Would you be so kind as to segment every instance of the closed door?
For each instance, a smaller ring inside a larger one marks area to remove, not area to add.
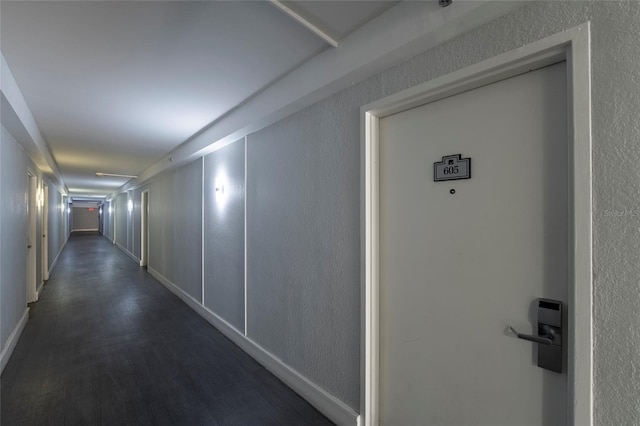
[[[567,364],[561,374],[537,367],[537,344],[516,338],[507,328],[509,324],[522,333],[537,334],[536,299],[545,298],[567,302],[568,260],[568,165],[565,63],[560,63],[380,119],[380,423],[386,425],[557,425],[566,424]],[[471,160],[471,179],[434,182],[434,163],[456,153]]]
[[[48,232],[48,222],[49,218],[48,201],[48,186],[43,183],[42,192],[43,190],[42,213],[42,229],[43,233],[42,238],[42,255],[43,281],[47,281],[49,279],[49,275]]]
[[[36,212],[37,204],[36,200],[37,188],[37,178],[29,172],[28,177],[28,191],[27,218],[28,224],[27,247],[27,268],[26,299],[28,303],[37,301],[37,280],[36,275],[37,271],[36,254],[37,243],[36,218]]]

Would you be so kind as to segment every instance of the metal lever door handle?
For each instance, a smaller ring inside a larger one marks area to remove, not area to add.
[[[515,334],[518,338],[529,341],[545,345],[553,345],[553,336],[551,335],[536,336],[520,333],[511,326],[508,326],[509,330]]]

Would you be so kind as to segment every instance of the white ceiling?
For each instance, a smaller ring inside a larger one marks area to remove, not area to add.
[[[53,155],[72,196],[106,196],[125,183],[127,179],[96,177],[95,172],[137,175],[196,133],[311,58],[332,47],[280,10],[265,1],[2,1],[0,5],[0,48],[36,122]],[[303,1],[282,3],[338,41],[393,6],[397,1]]]

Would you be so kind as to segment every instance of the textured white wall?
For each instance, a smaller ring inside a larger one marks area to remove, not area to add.
[[[244,252],[245,180],[245,153],[244,138],[204,157],[204,305],[243,333],[245,324]],[[216,200],[216,179],[224,179],[224,190],[223,199]]]
[[[134,206],[132,214],[133,238],[133,249],[132,253],[138,258],[142,257],[141,256],[141,213],[142,215],[141,206],[141,196],[142,192],[149,188],[146,186],[137,188],[133,193],[133,202]]]
[[[164,277],[179,287],[202,304],[202,159],[193,162],[163,174],[149,184],[149,219],[150,223],[149,246],[149,266],[157,271]]]
[[[248,335],[266,349],[356,410],[359,404],[360,358],[360,269],[359,102],[354,98],[338,95],[250,136],[247,151],[247,229]]]
[[[103,219],[102,217],[103,224],[103,228],[102,232],[105,237],[113,239],[112,232],[112,213],[109,212],[111,206],[113,202],[107,201],[103,203]]]
[[[49,210],[48,267],[52,264],[68,238],[68,227],[65,214],[60,207],[63,198],[54,183],[40,172],[16,140],[4,127],[0,127],[1,150],[0,159],[0,197],[3,201],[0,216],[2,235],[0,242],[0,341],[3,349],[9,335],[13,331],[26,308],[26,270],[27,266],[26,251],[27,221],[27,172],[32,172],[38,180],[44,179],[49,189]],[[39,207],[36,214],[37,220],[36,233],[38,237],[35,245],[36,253],[36,280],[38,287],[42,282],[42,208]]]
[[[2,276],[3,270],[3,263],[1,255],[2,253],[1,243],[3,240],[3,232],[2,234],[3,223],[4,209],[0,207],[0,354],[3,350],[5,345],[5,341],[2,337],[3,333],[3,320],[2,316],[3,306],[3,300],[2,296],[3,288],[2,282],[3,282]],[[0,176],[2,176],[3,164],[2,146],[5,142],[4,143],[4,139],[9,137],[8,132],[5,130],[4,126],[0,126]],[[2,198],[2,188],[0,182],[0,201]]]
[[[2,232],[2,238],[0,242],[0,262],[2,263],[0,281],[0,341],[4,347],[11,333],[22,316],[27,306],[26,301],[26,247],[27,225],[27,157],[13,137],[2,126],[0,136],[1,142],[0,153],[2,176],[0,180],[0,198],[2,202],[1,224]]]

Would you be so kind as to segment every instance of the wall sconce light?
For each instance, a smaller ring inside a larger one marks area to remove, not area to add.
[[[128,200],[128,205],[127,203],[129,213],[131,213],[133,210],[133,202],[132,200]]]
[[[36,196],[36,203],[38,207],[43,207],[44,203],[44,193],[43,188],[38,188]]]
[[[215,184],[214,182],[215,190],[215,199],[217,203],[222,203],[224,202],[226,198],[225,191],[225,180],[224,178],[220,176],[215,179]]]
[[[110,206],[108,209],[108,213],[111,215],[113,211],[112,207]]]

